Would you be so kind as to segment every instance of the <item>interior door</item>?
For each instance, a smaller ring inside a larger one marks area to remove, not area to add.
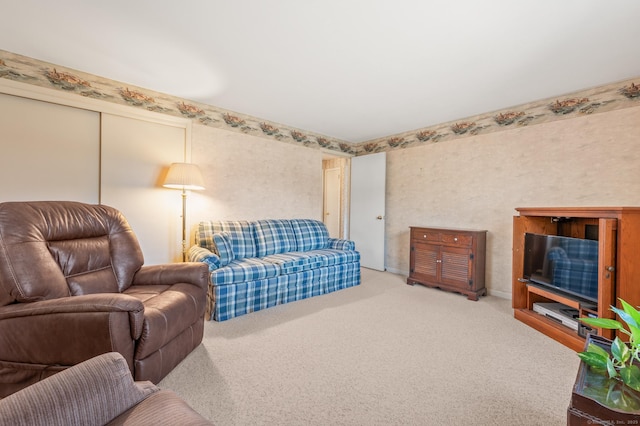
[[[351,188],[350,239],[355,241],[356,249],[361,253],[361,266],[378,270],[385,271],[385,212],[386,168],[386,152],[378,153],[351,158]]]
[[[329,232],[330,237],[335,238],[340,238],[340,215],[341,211],[340,204],[340,169],[337,168],[324,169],[324,210],[323,214],[324,222]]]

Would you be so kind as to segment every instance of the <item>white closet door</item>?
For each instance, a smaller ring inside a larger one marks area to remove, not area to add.
[[[350,228],[350,238],[355,241],[356,249],[361,253],[361,266],[368,268],[385,271],[385,240],[386,180],[386,153],[382,152],[351,158],[351,205]]]
[[[100,203],[117,208],[124,214],[134,231],[142,248],[146,264],[154,264],[181,261],[182,257],[181,234],[181,198],[180,191],[163,188],[161,178],[171,162],[185,162],[186,128],[157,122],[147,121],[103,113],[102,118],[101,175],[101,188]]]
[[[0,127],[2,134],[0,145],[0,179],[2,186],[0,193],[0,201],[59,200],[70,200],[98,204],[99,196],[99,142],[100,114],[96,112],[4,94],[0,94]]]

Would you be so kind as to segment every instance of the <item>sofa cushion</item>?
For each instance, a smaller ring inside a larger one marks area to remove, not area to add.
[[[260,259],[280,266],[280,274],[288,274],[296,272],[300,272],[320,267],[323,263],[323,259],[318,256],[304,252],[290,252],[286,253],[282,253],[266,256]]]
[[[356,262],[360,260],[360,253],[356,251],[349,250],[327,249],[322,249],[318,250],[313,250],[306,253],[313,256],[321,260],[321,266],[329,266]]]
[[[161,348],[165,347],[167,343],[186,330],[185,325],[195,324],[204,312],[205,299],[201,297],[202,288],[186,283],[177,283],[172,285],[135,285],[127,289],[124,293],[141,301],[144,306],[144,317],[142,334],[136,345],[136,360],[144,359]]]
[[[296,251],[305,251],[326,248],[328,243],[329,234],[325,224],[318,220],[306,219],[292,219],[290,222],[296,238]]]
[[[213,233],[213,239],[215,244],[216,252],[220,260],[220,266],[224,266],[230,263],[235,257],[232,246],[231,241],[231,235],[227,232],[222,232],[218,233]]]
[[[215,251],[215,243],[213,239],[214,234],[222,232],[228,232],[230,237],[229,239],[231,244],[235,259],[239,259],[256,257],[256,250],[254,240],[253,223],[246,221],[201,221],[196,234],[196,245],[207,248],[212,251]]]
[[[216,286],[226,285],[249,281],[258,280],[277,276],[280,270],[279,266],[273,263],[257,258],[247,258],[249,259],[233,260],[226,266],[211,272],[211,282]]]
[[[254,223],[254,229],[256,252],[257,257],[261,257],[274,254],[290,252],[296,250],[296,238],[292,227],[288,220],[278,220],[273,219],[269,220],[259,220]]]

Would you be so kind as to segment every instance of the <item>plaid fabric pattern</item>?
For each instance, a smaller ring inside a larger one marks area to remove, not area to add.
[[[215,243],[213,240],[213,233],[214,233],[211,221],[203,221],[199,223],[197,231],[196,230],[194,241],[196,246],[202,247],[207,249],[214,253],[215,249]]]
[[[216,286],[221,286],[246,282],[274,277],[279,274],[279,269],[278,265],[264,261],[258,258],[247,258],[249,259],[233,260],[226,266],[218,269],[211,272],[210,279],[212,284]]]
[[[325,268],[321,268],[322,273],[321,282],[323,287],[324,293],[329,293],[360,284],[361,277],[360,272],[360,265],[358,261],[357,263],[350,263],[331,266]]]
[[[355,250],[355,242],[350,240],[332,238],[328,238],[328,248],[342,250]]]
[[[213,238],[220,261],[220,265],[224,266],[230,263],[234,258],[234,254],[231,243],[230,238],[230,234],[227,232],[222,232],[220,233],[214,233]]]
[[[287,253],[276,254],[263,257],[261,259],[268,262],[273,263],[279,266],[281,274],[286,274],[303,271],[320,267],[323,263],[323,260],[315,255],[310,253],[298,252],[291,252]]]
[[[296,273],[284,275],[280,277],[284,285],[283,291],[281,297],[281,303],[288,303],[324,294],[321,279],[322,274],[319,268]]]
[[[220,267],[220,258],[209,250],[205,248],[195,245],[189,248],[187,253],[187,257],[188,261],[193,262],[203,262],[209,265],[209,270],[216,269]]]
[[[577,239],[573,240],[566,239],[562,241],[561,247],[565,250],[567,257],[571,259],[578,259],[592,261],[598,261],[598,241]]]
[[[295,234],[296,244],[296,251],[307,251],[317,249],[326,248],[328,245],[329,233],[324,223],[317,220],[305,219],[290,219],[291,226]]]
[[[356,251],[347,251],[335,249],[324,249],[322,250],[314,250],[306,253],[310,255],[313,255],[321,261],[321,266],[329,266],[339,264],[356,262],[360,262],[360,253]]]
[[[210,283],[208,294],[207,314],[212,319],[221,321],[277,305],[324,294],[360,284],[360,254],[355,249],[355,243],[348,240],[329,238],[326,226],[320,221],[308,219],[279,220],[272,219],[255,221],[200,221],[196,235],[196,245],[189,250],[189,260],[209,263]]]
[[[241,283],[230,286],[219,286],[215,287],[215,296],[216,302],[212,320],[223,321],[231,318],[274,306],[278,304],[280,283],[278,277]]]
[[[212,309],[211,320],[224,321],[242,315],[271,307],[280,304],[288,303],[332,292],[359,285],[361,280],[359,262],[331,266],[264,279],[224,286],[213,286],[215,304]]]
[[[589,240],[564,240],[560,246],[551,248],[548,252],[548,257],[550,261],[551,276],[553,285],[566,290],[588,296],[593,298],[597,298],[598,288],[598,242]]]
[[[245,221],[202,221],[199,224],[195,239],[196,245],[207,248],[212,251],[215,251],[215,243],[212,236],[217,233],[225,232],[229,232],[229,239],[235,259],[239,259],[256,257],[256,252],[254,243],[253,226],[253,222]]]
[[[257,257],[261,257],[274,254],[294,251],[296,248],[296,238],[292,227],[288,220],[260,220],[255,222],[254,229],[256,252]]]

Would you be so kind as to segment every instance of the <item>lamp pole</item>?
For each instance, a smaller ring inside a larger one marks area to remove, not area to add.
[[[186,240],[186,202],[187,196],[185,188],[183,186],[182,193],[182,249],[182,259],[184,263],[186,260],[187,241]]]
[[[169,168],[164,180],[163,186],[169,188],[182,190],[181,197],[182,195],[182,261],[186,262],[187,244],[186,219],[186,209],[187,189],[192,190],[204,190],[204,184],[202,176],[199,169],[195,164],[187,163],[172,163]]]

